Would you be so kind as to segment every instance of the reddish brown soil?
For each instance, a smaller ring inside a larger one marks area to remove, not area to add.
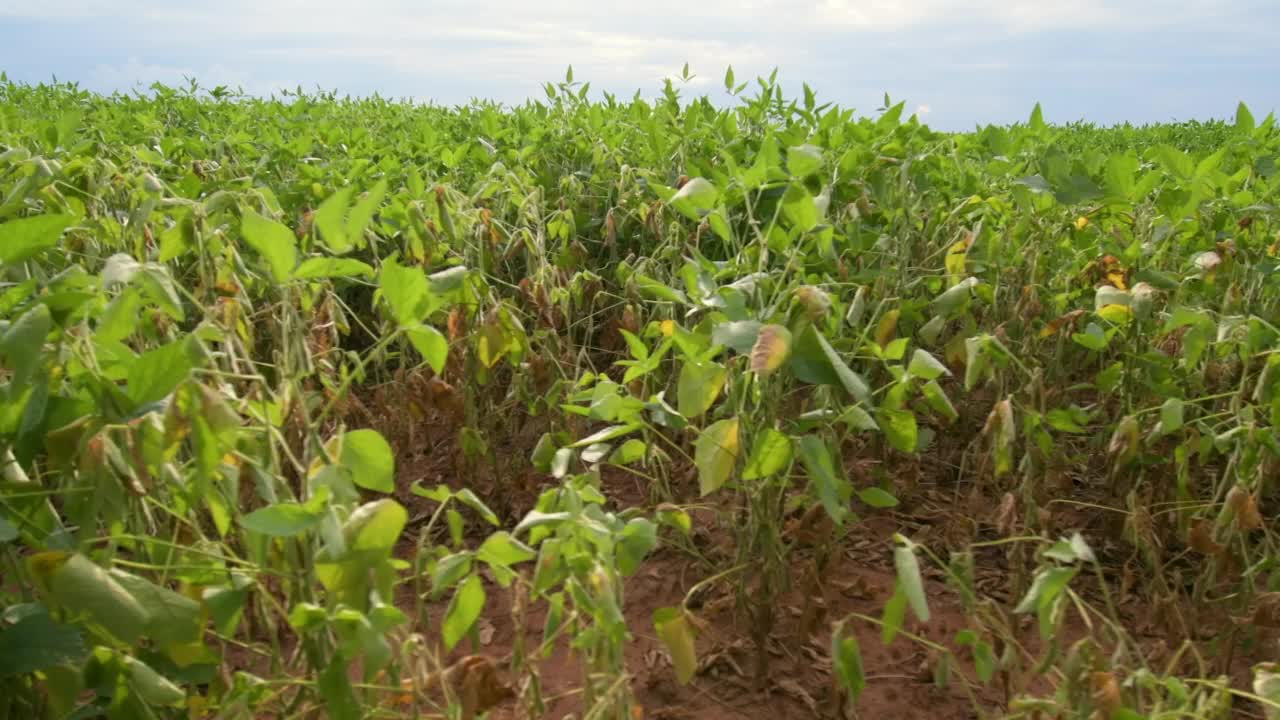
[[[699,671],[690,685],[680,686],[650,619],[657,608],[679,606],[692,585],[732,565],[731,540],[712,517],[694,518],[707,562],[666,544],[653,553],[625,586],[625,613],[632,638],[625,652],[633,690],[646,718],[781,720],[789,718],[850,717],[916,720],[997,716],[1013,692],[1053,693],[1049,681],[1031,671],[980,685],[963,649],[945,689],[934,683],[935,656],[902,634],[889,646],[881,642],[879,626],[854,618],[847,625],[860,644],[868,684],[853,713],[842,709],[832,682],[830,643],[833,623],[856,613],[877,619],[894,588],[891,534],[901,531],[945,558],[947,550],[996,536],[1000,499],[993,490],[956,489],[956,463],[903,461],[892,469],[903,505],[895,511],[867,511],[834,550],[821,589],[826,605],[808,634],[802,624],[813,588],[793,589],[783,597],[769,644],[768,677],[759,685],[752,676],[757,656],[750,629],[734,605],[737,577],[715,586],[697,603]],[[552,480],[526,470],[510,473],[506,468],[528,468],[527,458],[542,429],[531,423],[512,432],[501,444],[502,470],[482,467],[466,476],[449,431],[433,424],[410,439],[380,427],[400,449],[399,498],[419,520],[435,506],[407,491],[414,482],[470,487],[513,523]],[[513,627],[510,593],[489,582],[487,606],[480,622],[480,645],[455,649],[446,663],[468,655],[486,655],[504,672],[518,631],[524,634],[526,648],[539,642],[546,610],[533,602],[522,628]],[[548,656],[535,662],[548,718],[581,717],[581,669],[563,641]],[[932,621],[923,626],[910,617],[904,630],[955,649],[951,639],[969,622],[956,593],[943,583],[941,573],[924,562]],[[1131,595],[1118,595],[1121,619],[1146,647],[1177,643],[1160,629],[1155,608]],[[1004,549],[990,548],[976,556],[978,593],[1010,608]],[[628,475],[606,473],[604,491],[617,508],[651,505],[649,492]],[[1092,537],[1117,535],[1097,513],[1066,509],[1053,520],[1055,533],[1083,530]],[[1040,649],[1033,618],[1023,617],[1015,627],[1025,664],[1033,664]],[[1097,548],[1109,567],[1119,567],[1132,558],[1132,548],[1118,548],[1109,539]],[[509,699],[489,714],[499,719],[538,717]],[[430,605],[429,624],[411,630],[436,639],[445,600]],[[1236,657],[1231,668],[1236,687],[1246,687],[1250,658]],[[850,477],[889,470],[845,458]],[[812,550],[799,550],[790,557],[794,577],[811,562]],[[1080,622],[1071,621],[1063,648],[1088,633]],[[405,584],[399,602],[407,610],[414,605],[412,587]],[[411,526],[401,555],[409,557],[417,531]],[[958,458],[960,447],[937,455]],[[691,497],[693,488],[675,488]]]

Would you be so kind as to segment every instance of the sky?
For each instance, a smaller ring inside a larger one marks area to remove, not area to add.
[[[777,70],[785,92],[799,97],[805,82],[824,100],[874,115],[886,92],[933,127],[949,131],[1025,120],[1037,101],[1050,122],[1138,123],[1231,117],[1242,100],[1259,119],[1280,106],[1280,0],[663,0],[620,3],[561,0],[225,0],[195,4],[181,0],[0,0],[0,70],[15,82],[72,81],[97,92],[143,90],[155,81],[175,85],[192,76],[206,87],[225,85],[261,96],[294,87],[456,104],[482,97],[512,104],[543,96],[543,83],[561,80],[570,64],[576,80],[591,82],[592,92],[654,95],[687,61],[694,80],[678,84],[683,93],[727,102],[721,81],[730,64],[739,82]]]

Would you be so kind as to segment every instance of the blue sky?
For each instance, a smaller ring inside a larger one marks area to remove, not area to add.
[[[1143,122],[1231,116],[1242,99],[1259,118],[1280,106],[1280,0],[917,0],[653,0],[623,4],[561,0],[365,0],[226,0],[194,6],[172,0],[0,0],[0,70],[19,81],[72,80],[99,91],[125,90],[194,76],[204,85],[228,84],[259,95],[299,85],[347,93],[430,99],[452,105],[478,96],[512,103],[541,95],[542,82],[561,79],[570,63],[578,80],[628,96],[638,89],[651,95],[687,61],[696,77],[685,92],[721,96],[724,68],[732,63],[739,81],[777,69],[785,90],[797,94],[805,81],[824,99],[872,113],[886,91],[935,127],[957,130],[1025,119],[1038,100],[1050,121]]]

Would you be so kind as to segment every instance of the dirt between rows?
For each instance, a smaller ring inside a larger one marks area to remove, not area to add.
[[[886,514],[862,518],[838,546],[825,571],[823,606],[815,614],[804,588],[795,588],[783,596],[769,644],[768,678],[761,688],[754,679],[756,652],[749,625],[735,607],[739,576],[714,585],[696,601],[698,673],[690,684],[681,686],[651,622],[655,609],[679,606],[695,583],[732,566],[731,541],[710,516],[694,517],[695,532],[713,565],[673,546],[660,546],[624,584],[624,611],[631,637],[625,653],[633,691],[645,718],[675,720],[682,718],[772,720],[841,716],[841,697],[834,687],[830,654],[832,624],[855,613],[878,619],[894,589],[892,533],[909,529],[913,537],[945,533],[945,528],[931,526],[931,520]],[[866,620],[850,619],[846,626],[858,639],[868,683],[851,717],[912,720],[976,718],[975,702],[989,711],[1005,701],[996,682],[987,687],[977,683],[965,649],[957,653],[963,662],[952,671],[973,681],[970,697],[961,678],[954,675],[945,689],[935,683],[936,656],[924,646],[901,635],[891,644],[882,643],[880,628]],[[471,648],[465,640],[445,662],[476,654],[491,658],[501,671],[520,632],[528,649],[541,640],[546,608],[532,602],[523,628],[513,627],[511,592],[489,581],[487,606],[479,622],[481,644]],[[582,670],[562,640],[547,657],[531,661],[540,680],[547,718],[581,717]],[[932,620],[922,625],[909,615],[903,631],[949,646],[967,621],[957,595],[941,581],[941,573],[925,567]],[[400,488],[418,481],[429,487],[455,476],[454,453],[436,451],[427,456],[402,458]],[[650,504],[629,475],[605,473],[603,490],[614,509]],[[514,505],[530,504],[547,479],[505,477],[504,493],[511,502],[512,488],[518,488]],[[410,508],[411,517],[425,517],[434,505],[404,491],[397,497]],[[512,720],[527,717],[511,699],[492,710],[491,718]],[[436,638],[448,599],[432,604],[427,636]],[[793,577],[798,577],[813,557],[811,551],[792,552]],[[1001,577],[985,569],[979,581],[995,593]],[[412,606],[412,590],[406,583],[401,606]],[[1038,648],[1033,632],[1028,632],[1029,652]],[[414,551],[408,538],[403,553]]]
[[[892,535],[901,532],[945,559],[950,550],[1001,537],[1001,492],[957,481],[966,433],[955,427],[926,458],[867,461],[855,450],[843,458],[846,471],[858,487],[868,483],[867,464],[892,477],[901,505],[895,509],[866,511],[831,550],[821,586],[822,603],[812,603],[813,585],[797,581],[780,600],[769,642],[768,676],[762,684],[755,681],[756,647],[750,626],[734,603],[743,579],[738,574],[713,585],[690,606],[697,619],[698,671],[690,684],[681,686],[652,622],[655,609],[680,606],[693,585],[735,565],[733,537],[709,510],[691,512],[700,558],[671,544],[662,544],[625,583],[623,608],[631,638],[624,653],[639,716],[655,720],[702,719],[876,718],[910,720],[999,717],[1012,697],[1029,692],[1050,697],[1060,676],[1035,670],[1042,648],[1034,616],[1012,616],[1008,558],[1003,547],[987,547],[974,553],[977,595],[1002,607],[1014,638],[1020,669],[980,684],[968,649],[955,646],[955,634],[971,624],[957,593],[943,582],[943,571],[921,558],[932,619],[920,624],[909,611],[901,634],[889,645],[881,641],[881,628],[867,618],[879,618],[895,587]],[[461,460],[452,423],[426,423],[408,435],[396,432],[404,420],[372,422],[398,448],[398,498],[420,522],[437,506],[409,491],[410,485],[469,487],[513,524],[531,507],[539,492],[556,482],[529,469],[528,458],[543,429],[536,423],[511,422],[513,432],[501,444],[497,465],[478,468]],[[564,639],[517,674],[508,672],[511,651],[522,637],[525,649],[541,641],[546,608],[530,601],[522,628],[513,626],[511,592],[487,581],[487,603],[478,623],[478,645],[463,641],[441,664],[483,656],[517,695],[531,672],[538,676],[547,719],[582,718],[583,672]],[[1110,514],[1083,510],[1086,505],[1057,508],[1052,525],[1055,536],[1080,531],[1090,540],[1117,588],[1135,553],[1121,541]],[[1166,610],[1135,593],[1114,592],[1119,617],[1155,666],[1183,641],[1163,619]],[[831,628],[842,619],[860,646],[867,685],[855,707],[844,707],[832,679]],[[657,498],[631,475],[605,471],[602,489],[613,511],[636,506],[652,511]],[[1259,647],[1232,657],[1228,671],[1235,687],[1246,690]],[[938,655],[907,634],[950,648],[956,659],[945,687],[935,682]],[[430,604],[426,622],[410,629],[437,643],[448,598]],[[1180,626],[1203,630],[1195,640],[1208,646],[1223,619],[1201,618],[1188,608]],[[501,720],[539,716],[508,695],[488,715]],[[1059,641],[1059,654],[1088,633],[1087,623],[1072,614]],[[1060,488],[1070,500],[1090,501],[1088,468],[1079,468],[1074,486]],[[793,551],[788,558],[794,579],[812,568],[813,548]],[[697,498],[696,480],[691,472],[670,491],[678,498]],[[1073,587],[1101,607],[1094,578],[1081,578]],[[396,602],[411,616],[415,602],[412,583],[404,583]],[[410,559],[421,524],[408,528],[399,554]],[[482,542],[486,526],[472,522],[469,547]],[[983,628],[972,627],[980,636],[993,639]],[[978,432],[981,416],[970,419]]]

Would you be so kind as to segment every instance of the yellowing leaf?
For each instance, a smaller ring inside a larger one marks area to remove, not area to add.
[[[893,339],[896,332],[898,321],[901,313],[899,309],[894,309],[887,312],[881,319],[876,328],[875,337],[876,343],[883,348]]]
[[[768,374],[776,370],[786,361],[790,354],[792,342],[791,333],[785,327],[778,325],[766,325],[761,328],[759,334],[750,354],[750,366],[752,371],[762,375]]]
[[[719,489],[730,477],[740,450],[739,425],[738,418],[734,417],[716,422],[707,428],[699,437],[695,446],[695,461],[699,478],[700,494],[704,497]]]
[[[694,676],[697,666],[693,627],[684,613],[678,608],[666,607],[657,609],[653,616],[653,623],[659,637],[670,655],[677,680],[681,685],[687,684]]]
[[[675,322],[672,320],[664,320],[659,323],[659,328],[663,336],[668,337],[672,337],[675,330]]]
[[[1059,317],[1049,322],[1040,332],[1040,338],[1047,338],[1052,336],[1057,333],[1065,327],[1074,327],[1079,318],[1085,314],[1085,310],[1074,310]]]
[[[1097,314],[1110,322],[1120,324],[1127,322],[1130,318],[1131,310],[1128,306],[1117,304],[1110,304],[1104,306],[1097,311]]]
[[[948,250],[944,260],[946,273],[950,278],[952,284],[958,282],[966,276],[966,270],[967,252],[973,241],[973,233],[966,232],[965,237],[953,244]]]

